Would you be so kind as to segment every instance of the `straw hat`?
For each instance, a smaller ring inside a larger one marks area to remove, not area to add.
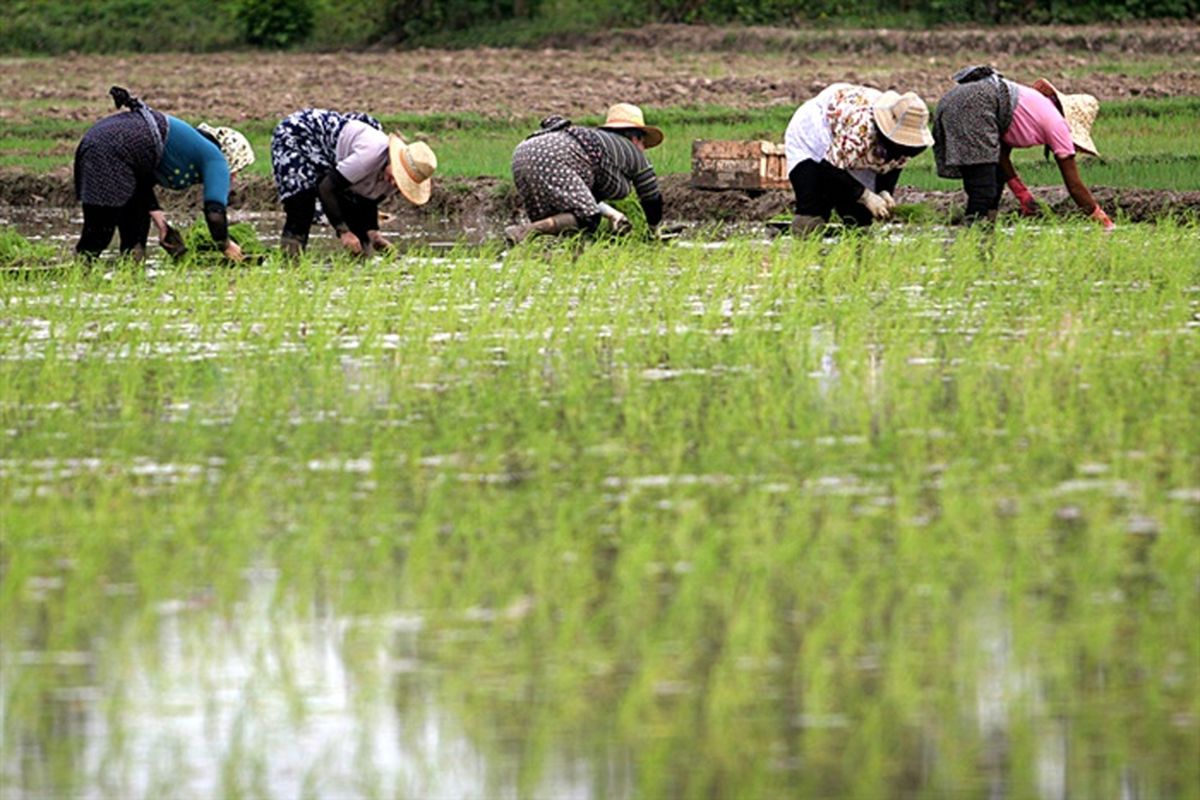
[[[1057,98],[1069,128],[1071,137],[1076,149],[1092,155],[1098,155],[1095,145],[1091,137],[1091,129],[1099,110],[1099,101],[1092,95],[1083,93],[1077,94],[1067,94],[1060,92],[1047,80],[1043,78],[1033,83],[1033,88],[1048,96],[1052,96]]]
[[[430,199],[432,188],[432,177],[437,167],[437,159],[431,148],[425,142],[415,142],[408,145],[398,134],[389,134],[389,161],[391,168],[393,181],[401,193],[414,205],[423,205]]]
[[[933,138],[929,128],[929,113],[927,105],[915,92],[908,92],[902,95],[890,90],[883,93],[875,102],[873,106],[874,119],[881,133],[893,142],[908,147],[930,147],[933,143]]]
[[[652,148],[662,143],[664,135],[660,128],[646,125],[642,111],[638,106],[627,103],[618,103],[613,105],[608,109],[607,118],[601,128],[620,129],[636,128],[642,131],[645,137],[644,142],[646,148]]]
[[[219,127],[211,126],[206,123],[201,123],[197,126],[198,130],[211,136],[217,141],[219,148],[225,157],[231,172],[235,173],[240,171],[255,161],[255,156],[252,146],[246,137],[238,131],[229,127]]]

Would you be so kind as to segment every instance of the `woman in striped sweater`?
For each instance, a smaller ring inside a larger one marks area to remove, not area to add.
[[[519,144],[513,153],[512,168],[517,191],[531,222],[505,228],[506,240],[515,244],[534,234],[554,234],[582,229],[594,232],[603,217],[607,217],[617,232],[628,232],[630,224],[625,216],[605,202],[635,192],[652,228],[662,220],[663,204],[655,173],[644,152],[661,143],[664,137],[661,129],[646,125],[641,109],[634,105],[621,103],[610,107],[605,123],[597,128],[578,126],[559,116],[546,117],[539,129]]]

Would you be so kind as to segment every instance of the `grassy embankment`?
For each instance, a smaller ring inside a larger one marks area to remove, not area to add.
[[[1106,237],[1082,220],[1054,233],[1021,225],[1009,234],[914,232],[900,248],[887,238],[733,243],[722,250],[641,245],[459,254],[278,269],[66,272],[50,281],[0,275],[0,498],[0,621],[5,737],[41,755],[12,764],[3,779],[33,794],[69,794],[95,784],[125,795],[127,777],[147,768],[166,785],[204,745],[164,723],[208,708],[227,796],[263,793],[271,741],[303,742],[333,710],[313,704],[299,649],[332,620],[344,621],[320,661],[344,663],[348,714],[393,707],[408,724],[429,704],[530,792],[563,751],[604,791],[605,758],[627,763],[634,796],[852,796],[984,794],[998,779],[1015,794],[1037,794],[1054,774],[1085,796],[1115,796],[1131,777],[1150,796],[1186,796],[1197,784],[1200,700],[1197,516],[1200,511],[1200,340],[1195,321],[1200,239],[1194,226],[1129,227]],[[393,774],[371,764],[379,747],[422,747],[419,739],[344,735],[360,792]],[[212,636],[244,643],[249,705],[225,710],[232,696]],[[269,631],[242,628],[247,575],[271,573]],[[348,764],[313,757],[304,778],[318,786]],[[63,722],[97,715],[87,739]],[[273,738],[256,738],[252,719],[269,719]],[[162,757],[138,755],[144,729]]]
[[[1103,159],[1082,158],[1081,167],[1086,183],[1113,187],[1188,190],[1197,188],[1196,176],[1200,173],[1200,138],[1194,134],[1200,122],[1200,98],[1177,98],[1105,102],[1093,132]],[[423,135],[437,148],[443,177],[508,176],[512,147],[538,124],[536,118],[517,124],[477,115],[436,114],[383,116],[384,124],[411,135]],[[717,108],[647,108],[648,118],[667,132],[667,142],[650,154],[660,174],[690,172],[691,140],[761,138],[780,142],[794,107],[782,106],[754,112]],[[18,108],[30,121],[0,124],[0,166],[35,171],[69,166],[74,148],[89,123],[37,116],[37,109],[28,105]],[[1017,151],[1014,160],[1030,185],[1061,184],[1054,161],[1044,161],[1040,151]],[[939,179],[934,173],[931,153],[916,159],[905,172],[902,183],[924,189],[956,188],[955,182]],[[260,156],[249,172],[268,176],[270,131],[277,120],[259,120],[242,125]],[[601,117],[577,119],[579,123],[599,124]]]

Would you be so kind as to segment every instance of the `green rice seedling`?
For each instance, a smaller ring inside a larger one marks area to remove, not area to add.
[[[33,281],[0,274],[0,656],[5,736],[37,745],[2,778],[25,794],[129,792],[187,774],[189,794],[287,794],[299,775],[325,793],[398,795],[665,796],[857,796],[981,794],[1000,784],[1021,795],[1078,786],[1106,796],[1133,779],[1151,795],[1182,796],[1197,782],[1199,668],[1196,613],[1200,348],[1195,324],[1200,238],[1194,224],[1125,225],[1107,236],[1082,219],[1053,227],[1016,221],[982,230],[886,226],[833,238],[599,242],[589,246],[413,250],[366,262],[320,252],[247,270],[75,270]],[[77,718],[104,760],[80,759]]]
[[[191,264],[222,263],[225,258],[218,251],[206,224],[203,220],[196,220],[180,234],[187,249],[186,257]],[[231,223],[228,227],[229,238],[240,246],[245,256],[253,261],[261,261],[271,250],[260,241],[256,231],[250,223]]]
[[[14,229],[0,225],[0,267],[7,269],[19,269],[37,266],[46,266],[59,255],[57,248],[47,243],[31,241]]]

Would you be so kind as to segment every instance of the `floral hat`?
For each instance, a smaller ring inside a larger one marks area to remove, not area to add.
[[[227,161],[231,172],[235,173],[240,171],[255,161],[255,155],[252,147],[246,137],[238,131],[229,127],[219,127],[211,126],[206,123],[201,123],[197,126],[198,130],[211,136],[216,140],[220,149]]]

